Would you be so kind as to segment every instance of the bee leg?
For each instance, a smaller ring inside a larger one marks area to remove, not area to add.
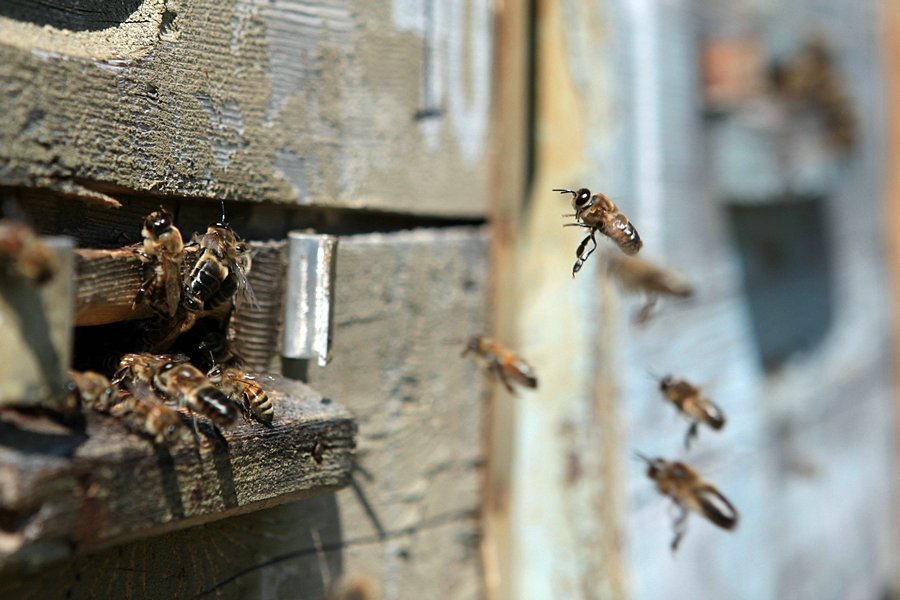
[[[687,431],[685,438],[685,449],[689,451],[691,442],[698,436],[699,430],[699,421],[693,421]]]
[[[671,543],[671,550],[674,554],[677,550],[680,543],[687,531],[687,521],[688,513],[687,509],[680,507],[680,513],[673,524],[673,530],[675,535]]]
[[[492,371],[493,371],[509,393],[512,395],[516,396],[517,394],[515,390],[512,386],[507,378],[504,373],[501,366],[497,363],[493,363],[491,366]]]
[[[576,251],[577,259],[573,267],[572,275],[574,279],[576,273],[580,270],[582,266],[587,259],[597,248],[597,243],[595,237],[594,238],[596,232],[593,229],[590,234],[581,242]],[[593,242],[593,247],[585,253],[588,241]]]
[[[654,294],[646,295],[646,301],[639,311],[635,314],[634,323],[638,325],[642,325],[649,321],[658,302],[658,296]]]

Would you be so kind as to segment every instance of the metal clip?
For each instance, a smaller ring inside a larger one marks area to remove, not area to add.
[[[316,356],[318,366],[324,366],[329,362],[333,328],[334,298],[334,278],[338,240],[336,236],[295,232],[289,232],[288,237],[288,262],[282,347],[282,354],[284,358],[309,360]]]

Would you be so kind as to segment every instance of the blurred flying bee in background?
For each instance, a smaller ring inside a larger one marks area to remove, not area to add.
[[[174,224],[172,214],[160,206],[160,210],[151,213],[145,218],[142,230],[143,248],[134,250],[145,265],[145,279],[133,302],[133,308],[146,302],[153,312],[160,316],[170,318],[174,317],[181,299],[182,290],[180,268],[184,258],[184,246],[181,232]]]
[[[41,285],[47,282],[58,269],[57,261],[52,249],[30,227],[19,221],[7,219],[0,219],[0,274],[26,280]]]
[[[379,591],[376,582],[370,577],[363,575],[344,575],[331,585],[323,600],[377,600],[379,596]]]
[[[236,367],[224,367],[216,364],[207,374],[207,378],[233,401],[240,401],[250,415],[258,421],[266,425],[271,425],[274,417],[274,408],[267,394],[260,386],[254,377]]]
[[[113,379],[113,383],[125,382],[130,391],[136,387],[150,389],[181,406],[205,416],[218,427],[227,427],[234,423],[237,415],[234,405],[228,397],[210,383],[204,374],[188,362],[186,356],[177,356],[142,354],[127,354],[121,359],[118,372]],[[133,395],[140,396],[145,392],[140,389]]]
[[[579,245],[576,252],[577,259],[573,267],[573,277],[581,268],[586,260],[597,249],[596,233],[599,232],[613,240],[625,254],[634,255],[642,248],[642,241],[637,231],[628,219],[608,197],[601,193],[593,194],[586,188],[582,188],[577,191],[566,189],[553,189],[557,192],[572,194],[572,205],[575,213],[567,216],[574,216],[576,222],[563,225],[590,229],[589,233]],[[594,244],[588,251],[587,246],[589,241]]]
[[[655,482],[658,491],[669,498],[680,511],[673,524],[675,535],[671,544],[672,552],[676,551],[687,530],[687,520],[690,510],[698,513],[720,528],[733,531],[738,521],[738,513],[728,499],[711,484],[703,480],[696,471],[684,463],[675,461],[670,462],[660,458],[651,459],[636,452],[636,456],[647,464],[647,476]]]
[[[471,352],[490,374],[498,378],[510,393],[515,394],[515,390],[510,382],[512,381],[529,388],[536,388],[538,384],[536,376],[532,367],[522,359],[499,344],[481,336],[474,336],[469,339],[466,347],[462,353],[463,357]]]
[[[693,297],[694,289],[688,281],[680,274],[662,267],[642,258],[634,256],[625,256],[612,252],[604,252],[603,261],[609,274],[616,278],[621,287],[627,292],[642,294],[645,298],[645,302],[634,318],[635,323],[643,324],[650,318],[660,295],[684,298]]]
[[[818,110],[827,136],[827,141],[832,147],[843,150],[848,150],[853,147],[858,136],[858,126],[850,95],[835,66],[833,57],[824,38],[820,36],[810,39],[800,51],[788,59],[773,63],[769,71],[769,80],[774,91],[792,103],[795,107]]]
[[[669,375],[660,379],[659,387],[665,398],[675,406],[679,412],[691,420],[691,424],[685,436],[685,448],[689,449],[691,441],[698,435],[699,424],[704,423],[716,430],[722,429],[726,422],[725,416],[718,406],[702,393],[701,389],[682,379],[675,379]]]

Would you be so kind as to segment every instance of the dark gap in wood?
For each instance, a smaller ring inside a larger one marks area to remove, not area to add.
[[[36,229],[46,235],[62,234],[76,238],[78,247],[110,249],[141,242],[142,221],[146,215],[162,206],[174,213],[176,223],[187,242],[196,233],[203,233],[209,224],[220,219],[220,201],[129,193],[110,193],[124,205],[119,209],[101,207],[45,189],[0,187],[0,198],[9,199],[19,204]],[[365,233],[386,233],[417,228],[444,228],[484,224],[484,218],[447,218],[359,208],[344,208],[251,202],[226,201],[226,220],[243,239],[260,241],[284,239],[289,231],[303,230],[340,236]]]

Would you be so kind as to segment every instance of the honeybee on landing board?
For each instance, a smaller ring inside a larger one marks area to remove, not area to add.
[[[671,545],[672,552],[676,551],[687,530],[687,519],[690,510],[701,515],[718,527],[732,531],[738,523],[738,513],[728,499],[711,484],[703,480],[696,471],[684,463],[675,461],[670,462],[660,458],[650,459],[636,452],[636,456],[647,463],[647,476],[654,481],[659,492],[671,499],[680,512],[673,523],[674,535]]]
[[[234,299],[238,303],[243,296],[256,305],[256,299],[246,276],[252,265],[250,249],[246,243],[239,239],[231,227],[224,223],[224,217],[222,221],[210,225],[205,233],[193,242],[201,248],[200,254],[189,275],[185,284],[185,304],[190,310],[212,309]]]
[[[614,202],[602,193],[592,194],[586,187],[576,191],[567,189],[553,189],[557,192],[572,194],[572,204],[575,214],[566,216],[574,216],[576,222],[563,225],[590,229],[589,233],[579,245],[576,252],[577,259],[573,267],[573,277],[581,268],[586,260],[598,248],[595,236],[597,231],[613,240],[625,254],[634,255],[642,248],[642,241],[636,229],[624,214],[620,212]],[[587,250],[588,241],[593,243],[591,249]]]
[[[204,374],[187,361],[187,357],[145,354],[126,354],[120,362],[120,367],[114,379],[114,383],[129,380],[140,385],[149,386],[154,391],[184,407],[205,416],[218,427],[227,427],[234,423],[237,415],[234,405],[229,398],[211,384]]]
[[[10,277],[15,277],[27,280],[39,285],[46,283],[58,269],[57,260],[51,248],[29,227],[23,223],[8,219],[0,219],[0,273]]]
[[[538,384],[536,376],[532,367],[522,359],[499,344],[481,336],[473,336],[469,340],[461,356],[473,353],[490,374],[498,378],[504,386],[510,393],[515,394],[515,390],[510,382],[512,381],[529,388],[536,388]]]
[[[254,377],[235,367],[224,367],[216,364],[207,374],[207,378],[230,398],[235,401],[241,401],[250,415],[263,424],[270,425],[274,417],[274,408],[266,393],[259,385]]]
[[[607,272],[614,277],[625,291],[631,293],[639,293],[645,295],[645,303],[635,317],[635,322],[644,323],[650,318],[652,310],[655,306],[659,296],[663,295],[684,298],[693,296],[694,290],[690,283],[682,276],[675,272],[657,265],[649,261],[636,256],[625,256],[611,252],[604,252],[603,259]]]
[[[178,441],[186,428],[185,424],[178,412],[163,404],[148,389],[135,393],[119,389],[119,401],[110,409],[109,413],[123,422],[128,429],[136,433],[147,435],[152,438],[155,443],[162,445],[172,445]]]
[[[701,389],[682,379],[675,379],[669,375],[660,379],[659,387],[665,398],[675,406],[680,412],[691,420],[691,424],[685,436],[685,448],[689,449],[691,441],[697,436],[700,423],[704,423],[716,430],[722,429],[726,422],[725,415],[718,406],[702,393]]]
[[[174,316],[181,300],[181,283],[180,268],[184,258],[184,245],[180,230],[174,225],[172,214],[160,206],[160,210],[152,212],[145,218],[142,231],[143,241],[143,249],[133,250],[145,264],[145,279],[133,302],[133,308],[145,302],[158,315],[170,318]]]
[[[107,377],[94,371],[84,371],[68,370],[68,392],[75,400],[74,404],[104,412],[108,411],[115,400],[116,394],[115,388]]]

